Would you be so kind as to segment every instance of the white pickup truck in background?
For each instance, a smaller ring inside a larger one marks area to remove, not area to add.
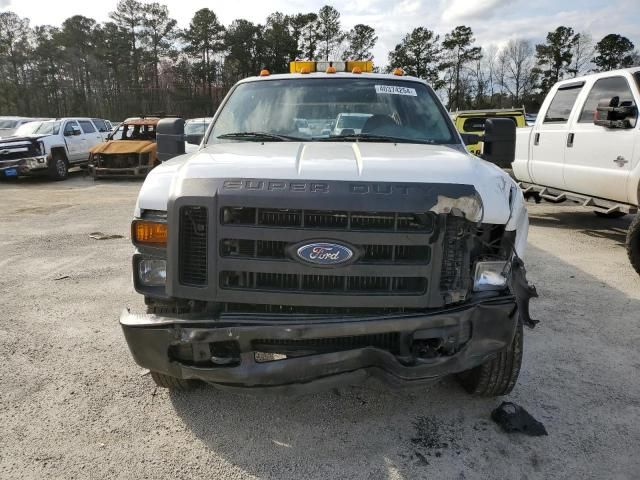
[[[517,129],[515,160],[512,165],[514,177],[519,181],[525,196],[557,203],[570,200],[592,208],[599,216],[615,218],[628,214],[636,214],[640,200],[640,132],[637,107],[640,102],[640,67],[589,75],[559,82],[549,92],[532,127]],[[627,251],[631,264],[640,274],[640,215],[637,214],[627,234]]]
[[[29,135],[8,138],[0,140],[0,179],[29,175],[44,174],[55,180],[62,180],[67,178],[69,168],[88,164],[90,149],[97,144],[105,140],[109,132],[109,126],[103,119],[91,118],[61,118],[53,120],[44,121]]]

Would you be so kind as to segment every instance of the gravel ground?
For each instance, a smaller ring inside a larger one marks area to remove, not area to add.
[[[77,174],[64,183],[35,179],[0,184],[0,293],[2,301],[0,316],[0,479],[144,478],[393,479],[438,478],[638,478],[640,465],[640,279],[628,264],[623,245],[625,229],[632,218],[605,221],[578,207],[531,205],[530,243],[526,258],[530,280],[536,284],[541,297],[532,303],[533,316],[542,320],[535,330],[525,332],[525,356],[520,381],[508,399],[520,404],[545,424],[550,436],[537,438],[503,434],[488,417],[500,400],[468,397],[452,379],[424,389],[397,392],[349,388],[303,397],[250,396],[225,393],[206,386],[184,395],[155,388],[150,378],[132,361],[116,319],[125,305],[141,310],[143,301],[131,287],[128,229],[139,182],[97,182]],[[101,241],[88,238],[97,231],[123,237]]]

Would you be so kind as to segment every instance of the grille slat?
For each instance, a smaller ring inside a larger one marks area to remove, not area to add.
[[[220,276],[220,285],[222,289],[254,289],[264,291],[271,291],[301,293],[308,292],[332,294],[343,294],[345,290],[350,293],[358,294],[387,295],[391,292],[395,294],[407,294],[422,295],[427,289],[427,279],[422,277],[391,277],[369,276],[348,276],[292,274],[252,272],[230,271],[221,271]]]
[[[180,283],[193,286],[206,286],[208,281],[207,262],[207,211],[205,207],[189,206],[185,206],[180,209],[180,231],[179,240],[180,244],[179,253],[179,275]]]
[[[434,215],[426,213],[368,212],[328,211],[317,210],[275,209],[244,207],[222,207],[221,212],[221,220],[223,225],[239,225],[263,227],[288,228],[298,228],[338,230],[366,230],[389,231],[432,231],[434,226]]]

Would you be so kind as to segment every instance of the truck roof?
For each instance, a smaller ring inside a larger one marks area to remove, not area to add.
[[[517,108],[501,109],[488,109],[466,110],[458,110],[454,112],[449,112],[453,115],[478,115],[499,113],[500,114],[524,114],[526,110],[522,107]]]
[[[132,125],[155,125],[162,119],[159,117],[133,117],[127,119],[122,122],[123,124]]]
[[[628,68],[602,72],[590,74],[563,80],[555,84],[560,86],[582,81],[583,80],[592,79],[596,79],[604,77],[609,77],[616,74],[620,74],[625,75],[625,74],[632,75],[636,73],[640,72],[640,67],[632,67]]]
[[[243,83],[258,81],[281,80],[285,79],[290,80],[301,80],[301,81],[321,78],[330,80],[352,78],[372,79],[417,82],[428,85],[426,81],[416,77],[410,76],[376,73],[366,73],[356,74],[345,72],[328,73],[320,72],[304,74],[298,73],[276,74],[264,76],[257,76],[249,77],[239,81],[238,84]]]

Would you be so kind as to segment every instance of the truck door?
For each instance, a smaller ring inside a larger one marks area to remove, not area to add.
[[[82,129],[84,136],[86,142],[82,160],[88,160],[89,156],[89,150],[94,146],[98,144],[103,142],[103,135],[98,131],[93,123],[89,120],[79,120],[79,123]]]
[[[85,143],[82,132],[76,120],[71,120],[66,122],[63,132],[64,136],[64,140],[67,147],[68,155],[68,159],[70,163],[76,162],[82,154]]]
[[[564,190],[565,186],[563,171],[565,148],[567,140],[569,119],[577,98],[585,82],[577,82],[560,86],[556,91],[551,100],[541,112],[542,116],[538,121],[533,131],[530,166],[530,171],[533,182],[537,184]]]
[[[637,105],[628,81],[624,76],[617,75],[598,79],[593,85],[582,105],[580,113],[574,120],[570,129],[565,158],[564,177],[567,190],[625,203],[629,201],[626,187],[631,168],[637,131],[635,128],[608,128],[594,125],[594,113],[600,100],[609,100],[617,96],[621,105]]]

